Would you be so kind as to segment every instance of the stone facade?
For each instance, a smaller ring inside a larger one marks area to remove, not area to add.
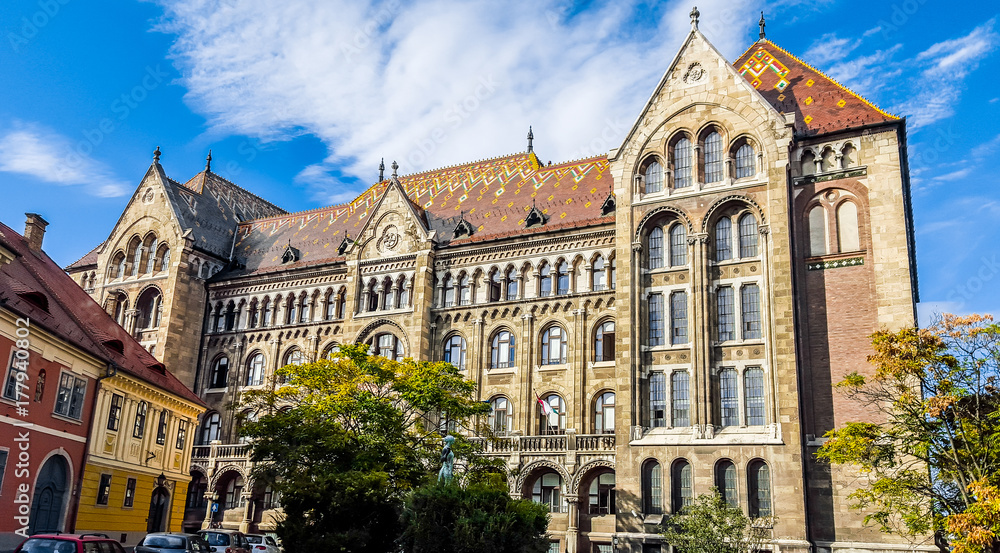
[[[550,536],[563,551],[661,551],[655,524],[695,496],[717,486],[750,514],[777,516],[771,533],[776,551],[891,550],[910,547],[862,525],[863,514],[849,510],[847,496],[857,476],[814,462],[823,434],[842,422],[875,416],[836,393],[832,386],[851,370],[867,371],[868,335],[878,328],[914,325],[915,271],[903,121],[887,114],[763,38],[731,64],[700,33],[695,12],[691,32],[620,147],[600,157],[545,167],[529,152],[399,178],[394,172],[349,204],[289,215],[205,170],[183,186],[167,178],[156,161],[135,194],[138,199],[153,191],[151,203],[133,202],[100,252],[69,268],[102,299],[122,289],[131,298],[149,284],[161,285],[165,307],[155,340],[158,355],[211,406],[196,433],[187,526],[215,524],[246,529],[272,529],[276,503],[269,491],[252,482],[245,447],[237,443],[237,413],[227,408],[245,390],[265,385],[277,367],[319,359],[340,343],[366,342],[380,355],[451,361],[479,385],[480,399],[494,405],[490,422],[500,437],[485,444],[486,454],[506,459],[512,493],[551,505]],[[178,251],[167,270],[149,275],[106,278],[131,238],[152,231]],[[210,200],[231,206],[213,248],[172,212]]]

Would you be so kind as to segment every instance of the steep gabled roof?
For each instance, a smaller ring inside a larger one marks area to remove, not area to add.
[[[98,262],[98,254],[104,244],[103,242],[78,260],[65,268],[66,272],[72,272],[76,270],[81,270],[87,268],[96,267]]]
[[[800,135],[823,134],[840,130],[900,119],[886,112],[825,74],[765,38],[752,45],[733,63],[737,70],[780,112],[795,114],[795,132]]]
[[[146,382],[201,406],[205,405],[200,398],[185,386],[118,324],[70,277],[44,253],[31,250],[23,236],[0,222],[0,246],[14,253],[16,259],[0,268],[0,299],[5,307],[30,318],[32,326],[41,328],[105,362],[113,362],[122,370]]]
[[[602,216],[600,207],[614,186],[606,155],[544,167],[533,153],[521,153],[398,177],[400,185],[439,243],[461,244],[568,228],[613,222],[614,215]],[[344,259],[336,250],[346,237],[356,238],[389,185],[389,180],[374,184],[351,203],[241,223],[235,249],[235,256],[244,267],[231,270],[225,276],[278,271],[333,262]],[[534,205],[546,215],[546,224],[530,229],[525,229],[525,217]],[[472,235],[454,239],[454,229],[463,218],[474,230]],[[282,263],[282,255],[289,244],[301,253],[294,263]]]

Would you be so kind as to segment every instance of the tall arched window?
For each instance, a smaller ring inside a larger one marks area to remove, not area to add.
[[[505,435],[509,432],[510,406],[506,397],[502,396],[497,396],[490,401],[489,428],[498,435]]]
[[[453,279],[450,274],[446,274],[443,279],[444,303],[444,307],[450,307],[455,305],[455,289],[452,284]]]
[[[811,175],[816,173],[816,169],[815,156],[812,151],[806,150],[802,155],[800,159],[801,170],[802,176]]]
[[[502,297],[503,283],[503,273],[498,269],[493,269],[490,273],[487,282],[488,287],[487,300],[489,302],[494,302],[501,301]]]
[[[644,463],[642,473],[642,502],[643,512],[647,514],[661,514],[663,509],[663,488],[662,467],[656,460],[649,460]]]
[[[148,403],[142,400],[137,406],[134,422],[133,435],[134,438],[142,438],[144,435],[146,423],[146,419],[148,407]]]
[[[462,336],[455,334],[446,340],[444,348],[444,361],[451,364],[461,371],[465,370],[466,358],[466,341]]]
[[[617,277],[616,268],[616,257],[611,257],[610,260],[609,281],[610,287],[612,290],[616,289],[616,275]]]
[[[131,276],[137,276],[139,272],[143,253],[143,249],[137,238],[135,238],[136,242],[135,246],[133,250],[132,263],[132,267]]]
[[[468,274],[462,274],[459,280],[459,292],[458,296],[459,300],[459,305],[469,305],[471,302],[471,294],[470,279]]]
[[[721,182],[724,177],[724,165],[722,143],[721,135],[717,132],[713,131],[704,137],[704,161],[705,183],[710,183]]]
[[[837,220],[838,242],[840,252],[846,252],[857,251],[861,249],[859,228],[858,211],[856,204],[849,201],[844,201],[837,209]]]
[[[598,255],[594,260],[592,266],[592,290],[597,291],[602,291],[606,289],[607,277],[604,256]]]
[[[223,355],[217,358],[213,363],[210,375],[210,381],[209,388],[217,389],[222,388],[226,388],[228,383],[229,361],[228,357]]]
[[[171,252],[170,248],[164,245],[162,251],[160,255],[160,270],[162,271],[169,270]]]
[[[657,226],[650,231],[648,238],[648,269],[657,269],[663,267],[663,232],[661,227]]]
[[[615,514],[615,472],[602,472],[592,479],[589,491],[589,514],[599,516],[604,515]]]
[[[561,496],[563,482],[561,476],[556,472],[551,470],[538,476],[532,487],[532,500],[546,506],[550,512],[558,513],[564,511],[563,506],[565,502]]]
[[[568,294],[570,290],[570,283],[569,266],[566,261],[561,261],[556,265],[557,277],[557,294],[562,295]]]
[[[809,236],[809,255],[814,256],[826,255],[828,253],[828,238],[825,208],[817,204],[809,210],[808,214]]]
[[[297,347],[294,347],[287,352],[286,353],[282,365],[301,365],[305,363],[305,355],[303,351]]]
[[[221,417],[219,413],[214,412],[205,416],[203,420],[199,435],[199,445],[208,445],[213,441],[219,440],[220,438]]]
[[[267,297],[262,302],[261,306],[262,318],[262,327],[268,327],[271,325],[272,321],[273,306],[271,302]]]
[[[608,321],[599,325],[595,333],[594,350],[594,362],[600,362],[615,361],[615,321]]]
[[[541,348],[541,365],[547,365],[567,363],[567,342],[566,333],[559,325],[554,325],[549,327],[543,332]]]
[[[506,300],[516,300],[518,295],[519,274],[515,268],[511,267],[507,272],[507,281]]]
[[[286,302],[286,311],[285,324],[294,324],[297,322],[298,312],[298,302],[294,296],[289,296]]]
[[[675,144],[673,150],[674,174],[674,188],[678,189],[692,186],[693,182],[692,175],[692,165],[691,142],[687,137],[681,137]]]
[[[157,251],[157,245],[158,241],[156,237],[152,235],[151,240],[148,238],[149,243],[146,247],[146,251],[148,252],[146,263],[145,272],[150,273],[154,272],[157,259],[156,255]]]
[[[544,262],[543,263],[539,270],[539,276],[540,280],[539,285],[539,296],[544,297],[550,296],[552,293],[552,288],[551,269],[548,263]]]
[[[245,386],[258,386],[263,383],[265,359],[263,354],[258,352],[252,355],[248,360],[245,381]]]
[[[758,228],[756,219],[751,213],[745,213],[738,219],[739,235],[739,249],[741,258],[756,257],[758,248]]]
[[[738,506],[737,481],[737,473],[736,468],[732,461],[725,459],[717,463],[715,469],[715,484],[723,500],[733,507]]]
[[[715,223],[715,261],[719,262],[732,259],[732,221],[727,217],[722,217]]]
[[[644,171],[645,191],[646,194],[662,192],[663,186],[663,167],[658,161],[652,160],[647,166]]]
[[[749,514],[751,518],[766,517],[771,516],[772,512],[771,491],[771,482],[768,464],[763,461],[758,459],[750,463],[748,467],[748,480]]]
[[[755,163],[755,153],[753,147],[748,143],[744,142],[737,150],[736,154],[735,173],[735,178],[740,179],[754,176],[756,172]]]
[[[491,368],[506,368],[515,366],[515,337],[510,331],[502,330],[494,334],[491,345]]]
[[[670,247],[670,266],[674,267],[686,265],[687,261],[687,250],[686,227],[681,223],[676,223],[671,226],[669,231]]]
[[[672,512],[676,513],[688,506],[692,503],[693,497],[692,467],[685,459],[681,459],[674,462],[671,473],[672,487]]]
[[[613,434],[615,427],[615,393],[609,391],[601,394],[595,399],[594,408],[594,434]]]
[[[368,343],[372,355],[376,355],[397,361],[402,361],[404,358],[404,348],[402,340],[398,337],[391,333],[386,332],[378,334],[371,339]]]
[[[161,295],[158,289],[154,288],[149,288],[142,293],[136,301],[136,308],[138,311],[136,322],[136,329],[148,329],[158,327],[160,322],[162,310],[161,299]]]
[[[122,278],[125,276],[126,264],[126,259],[125,254],[120,251],[114,255],[112,262],[112,266],[114,267],[113,278]]]
[[[550,394],[540,399],[538,411],[539,415],[538,421],[539,425],[538,433],[543,435],[562,434],[565,429],[566,417],[564,400],[557,394]]]

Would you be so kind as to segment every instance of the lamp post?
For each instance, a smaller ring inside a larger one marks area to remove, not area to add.
[[[617,552],[618,551],[619,539],[617,536],[613,536],[612,540],[613,550],[613,551]]]
[[[164,473],[160,472],[162,473],[155,479],[155,483],[158,488],[162,488],[167,486],[166,485],[168,481]]]

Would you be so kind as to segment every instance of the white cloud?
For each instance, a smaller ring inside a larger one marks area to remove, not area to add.
[[[986,142],[977,146],[971,150],[971,154],[974,159],[980,160],[985,159],[1000,147],[1000,133],[997,136]]]
[[[634,0],[597,5],[579,12],[564,0],[497,2],[482,0],[455,3],[442,0],[398,0],[348,1],[262,0],[255,2],[220,2],[208,0],[160,1],[166,16],[159,29],[177,36],[171,53],[183,76],[189,106],[206,117],[215,131],[281,140],[305,133],[319,137],[329,149],[326,160],[301,172],[297,179],[312,186],[322,201],[335,201],[352,195],[338,174],[371,182],[379,159],[399,160],[401,174],[524,150],[527,125],[534,125],[536,152],[547,161],[602,153],[619,144],[690,28],[690,1],[654,6]],[[746,18],[762,3],[758,0],[699,2],[702,30],[729,59],[737,57],[756,35],[756,18]]]
[[[823,65],[831,61],[843,59],[858,47],[861,43],[862,39],[841,38],[837,37],[836,33],[827,33],[818,38],[803,55],[802,59],[813,65]],[[866,32],[865,36],[869,36]]]
[[[903,47],[898,44],[886,50],[878,50],[872,54],[845,61],[831,65],[827,73],[832,77],[845,86],[865,96],[869,97],[877,92],[902,73],[902,69],[892,62],[893,56]],[[842,55],[834,59],[843,59]]]
[[[962,169],[951,172],[943,175],[935,176],[934,179],[940,181],[951,181],[963,179],[972,173],[972,168],[967,167]]]
[[[108,167],[88,157],[82,156],[75,152],[70,140],[59,134],[35,124],[17,122],[10,129],[0,132],[0,171],[26,175],[47,183],[62,185],[81,185],[92,195],[103,197],[112,197],[124,195],[129,192],[129,187],[114,175]]]

